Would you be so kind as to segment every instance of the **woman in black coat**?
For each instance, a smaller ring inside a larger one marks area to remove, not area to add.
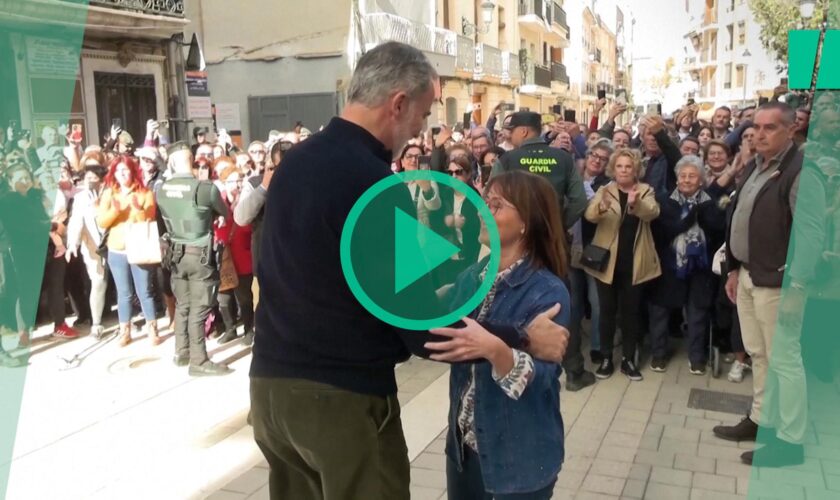
[[[719,191],[712,190],[711,194],[703,189],[705,172],[702,160],[695,156],[685,156],[676,165],[677,187],[670,195],[657,195],[660,211],[659,218],[654,221],[657,250],[661,258],[662,276],[653,284],[649,298],[649,315],[652,353],[651,370],[660,372],[665,371],[668,359],[669,317],[673,309],[684,307],[687,331],[690,372],[697,375],[704,375],[707,360],[709,323],[714,304],[717,280],[711,270],[713,255],[724,242],[726,219],[718,199]]]
[[[441,185],[440,190],[442,205],[441,213],[443,216],[442,227],[439,232],[460,249],[459,253],[440,267],[438,274],[438,285],[444,285],[454,283],[456,277],[469,266],[477,262],[481,247],[479,236],[481,222],[477,207],[467,199],[464,192]],[[473,182],[474,174],[471,161],[464,157],[456,157],[449,162],[445,172],[467,185],[464,189],[475,189]]]

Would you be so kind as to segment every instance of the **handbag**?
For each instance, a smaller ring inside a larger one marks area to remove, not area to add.
[[[143,265],[161,264],[162,259],[159,234],[156,221],[144,221],[127,223],[125,235],[125,246],[128,264]]]
[[[583,250],[580,259],[580,264],[585,267],[597,272],[604,272],[610,260],[611,253],[609,248],[605,248],[589,243]],[[619,226],[610,244],[610,248],[618,236],[625,213],[625,209],[622,209],[621,218],[619,222]]]
[[[231,251],[229,246],[225,246],[222,254],[222,258],[220,268],[220,280],[219,291],[227,291],[236,288],[239,284],[238,274],[237,274],[233,260]]]

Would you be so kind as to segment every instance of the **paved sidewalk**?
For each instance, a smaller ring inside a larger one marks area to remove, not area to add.
[[[749,498],[803,499],[840,499],[840,462],[818,459],[834,457],[829,447],[840,445],[840,430],[836,425],[836,415],[830,427],[831,415],[813,411],[806,451],[808,459],[803,466],[760,470],[742,464],[739,457],[752,443],[738,444],[717,439],[710,430],[716,425],[737,423],[744,415],[688,408],[689,393],[695,388],[745,395],[752,393],[750,374],[739,384],[728,382],[724,372],[720,378],[690,375],[684,354],[671,361],[666,373],[653,373],[645,366],[643,382],[632,383],[620,374],[577,393],[562,391],[561,408],[566,428],[566,460],[555,489],[555,499],[596,500],[629,499],[669,500],[725,500],[746,499],[751,480],[755,486]],[[397,369],[404,422],[410,450],[418,444],[407,421],[416,421],[416,412],[431,411],[440,430],[430,436],[419,454],[411,453],[411,493],[414,500],[446,499],[444,442],[446,421],[438,416],[448,404],[445,393],[432,403],[411,407],[414,402],[447,374],[446,368],[428,361],[414,359]],[[268,499],[268,467],[263,463],[232,480],[208,500]],[[826,400],[837,401],[838,386],[812,383],[810,391],[824,391]],[[836,403],[826,403],[826,410],[836,407]]]

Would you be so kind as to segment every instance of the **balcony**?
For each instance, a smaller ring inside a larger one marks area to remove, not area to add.
[[[456,67],[456,72],[468,74],[472,75],[475,71],[475,44],[472,38],[460,35],[457,35],[457,42]]]
[[[582,84],[582,88],[581,91],[582,95],[595,96],[597,95],[597,88],[596,84],[589,82]]]
[[[568,75],[564,64],[555,62],[552,62],[551,67],[551,80],[563,83],[567,85],[571,82]]]
[[[565,10],[556,2],[552,2],[547,5],[551,6],[549,14],[551,20],[550,31],[556,38],[555,42],[562,47],[569,47],[570,31],[567,21]]]
[[[362,35],[366,48],[370,49],[382,43],[389,41],[398,41],[415,47],[423,51],[455,57],[459,54],[457,49],[460,43],[459,37],[453,32],[408,20],[402,17],[386,13],[373,13],[362,16]]]
[[[519,92],[526,93],[541,93],[545,94],[550,93],[551,83],[552,77],[550,69],[544,66],[536,64],[532,59],[526,59],[521,66],[522,74],[522,85]]]
[[[551,14],[545,0],[519,0],[518,7],[518,19],[521,30],[526,28],[541,33],[551,33]]]
[[[479,80],[483,79],[485,80],[490,79],[501,80],[503,75],[502,51],[495,47],[484,43],[475,45],[475,60],[474,79]]]
[[[145,14],[170,16],[184,18],[184,0],[89,0],[89,5],[108,7],[123,10],[139,12]]]
[[[504,52],[502,55],[502,75],[501,82],[502,84],[515,86],[519,84],[520,80],[520,68],[518,55],[508,52]]]

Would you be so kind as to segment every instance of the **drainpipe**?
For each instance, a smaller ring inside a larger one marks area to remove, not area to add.
[[[189,140],[190,135],[187,129],[186,100],[186,90],[184,68],[184,56],[181,47],[183,40],[183,34],[179,33],[171,37],[166,44],[166,53],[168,69],[169,87],[168,119],[170,123],[170,141]]]

